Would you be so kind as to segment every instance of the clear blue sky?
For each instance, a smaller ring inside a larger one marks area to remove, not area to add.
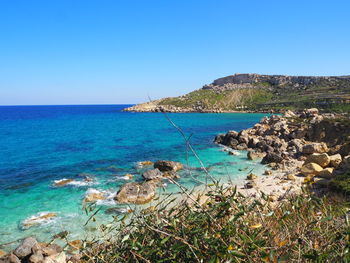
[[[239,73],[287,74],[294,75],[350,75],[350,1],[294,0],[262,1],[236,0],[144,0],[140,1],[70,0],[0,0],[0,105],[27,104],[78,104],[135,103],[146,101],[149,94],[152,98],[181,95],[223,76]]]

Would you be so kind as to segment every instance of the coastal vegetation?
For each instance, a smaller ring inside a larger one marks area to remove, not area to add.
[[[344,198],[333,194],[321,198],[306,192],[300,195],[292,196],[277,204],[270,201],[268,197],[263,195],[261,200],[243,197],[234,187],[223,188],[216,184],[206,195],[206,201],[199,206],[200,198],[194,200],[195,204],[184,201],[174,207],[170,205],[174,200],[170,198],[164,201],[167,205],[144,210],[133,216],[132,220],[127,223],[126,217],[117,219],[113,227],[102,229],[106,232],[114,231],[113,239],[100,244],[97,240],[93,243],[86,243],[86,249],[81,262],[216,262],[349,262],[350,258],[349,249],[350,227],[347,211],[347,204]]]

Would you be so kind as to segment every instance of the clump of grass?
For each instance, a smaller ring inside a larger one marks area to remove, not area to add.
[[[112,237],[103,242],[86,243],[86,247],[82,261],[87,262],[260,262],[350,262],[349,248],[350,228],[344,200],[335,198],[331,196],[320,198],[307,193],[287,198],[283,201],[271,203],[266,195],[259,199],[245,198],[233,188],[220,186],[216,183],[205,195],[206,201],[201,197],[185,199],[179,203],[175,203],[174,199],[165,199],[157,206],[133,215],[131,219],[127,221],[127,217],[117,218],[110,228],[104,228]]]
[[[335,178],[331,180],[330,185],[330,187],[334,189],[335,190],[343,192],[345,194],[350,194],[350,172],[339,175],[335,177]]]

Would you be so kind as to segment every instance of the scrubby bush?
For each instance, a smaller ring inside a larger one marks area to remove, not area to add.
[[[112,227],[104,228],[104,232],[110,234],[111,238],[103,242],[98,241],[85,244],[86,248],[84,252],[83,262],[346,262],[350,262],[349,247],[350,230],[345,200],[329,196],[320,198],[306,193],[296,196],[290,196],[279,202],[270,202],[266,196],[256,199],[249,197],[244,197],[233,188],[215,185],[203,196],[189,195],[181,201],[175,198],[166,198],[156,206],[143,210],[138,213],[121,218],[117,218]]]

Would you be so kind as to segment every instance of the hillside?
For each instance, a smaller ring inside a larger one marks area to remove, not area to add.
[[[141,104],[125,109],[127,111],[155,112],[159,111],[178,112],[212,112],[249,111],[259,111],[287,109],[300,109],[308,107],[316,107],[327,110],[338,111],[346,111],[350,110],[350,76],[296,76],[274,75],[244,74],[236,74],[214,80],[211,84],[205,85],[200,89],[194,91],[182,96],[170,98],[166,98]]]

